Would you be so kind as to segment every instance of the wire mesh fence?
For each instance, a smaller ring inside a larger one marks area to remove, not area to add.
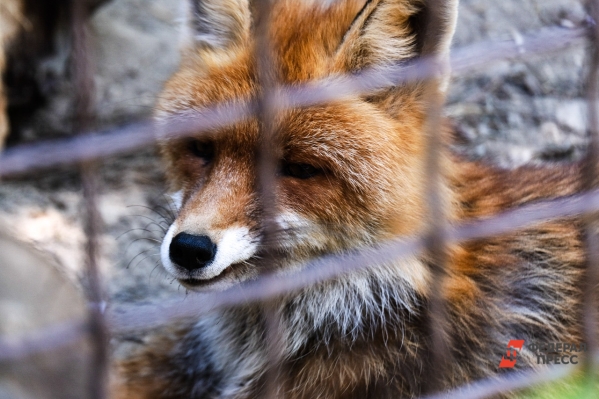
[[[8,361],[65,345],[87,335],[95,345],[89,397],[106,398],[108,331],[116,334],[162,325],[174,319],[204,314],[218,308],[229,307],[253,301],[268,301],[290,292],[349,273],[426,252],[431,259],[434,285],[431,292],[439,293],[444,279],[445,247],[450,244],[512,232],[527,226],[552,220],[583,215],[587,255],[587,278],[584,285],[584,338],[591,354],[597,354],[595,297],[599,279],[599,247],[594,229],[595,216],[599,209],[599,190],[594,189],[596,161],[599,151],[598,78],[599,8],[594,0],[589,2],[589,17],[585,26],[571,28],[553,27],[507,41],[488,41],[453,50],[449,61],[425,55],[407,64],[370,68],[356,74],[339,76],[298,86],[284,86],[272,80],[267,30],[271,2],[262,0],[259,7],[258,44],[255,56],[258,61],[258,80],[262,89],[260,98],[196,110],[187,115],[180,115],[160,124],[143,121],[110,131],[89,133],[89,104],[93,91],[84,30],[85,14],[79,2],[73,2],[74,62],[80,108],[78,130],[84,133],[74,138],[10,148],[0,156],[0,178],[21,175],[53,167],[76,164],[81,165],[86,208],[89,317],[36,332],[17,343],[0,341],[0,361]],[[278,148],[270,121],[276,113],[286,109],[313,106],[359,94],[364,95],[386,88],[415,82],[430,81],[448,73],[456,76],[480,69],[501,60],[525,59],[585,44],[589,45],[588,103],[591,140],[581,173],[585,182],[580,194],[523,206],[488,218],[452,225],[447,223],[440,194],[441,167],[439,153],[444,150],[434,134],[439,131],[443,104],[436,103],[432,95],[428,97],[427,149],[427,206],[430,217],[426,233],[418,237],[405,237],[338,255],[330,255],[313,260],[300,271],[288,276],[266,275],[223,292],[192,295],[184,304],[165,301],[159,305],[122,306],[103,311],[102,280],[97,269],[97,237],[99,230],[94,163],[106,157],[130,152],[166,139],[185,137],[193,132],[194,136],[253,117],[261,121],[261,143],[258,153],[257,190],[264,217],[262,227],[267,237],[272,229],[276,199],[273,193]],[[427,370],[430,389],[427,398],[482,398],[561,378],[577,369],[573,366],[548,368],[542,371],[528,371],[476,382],[448,392],[439,393],[439,378],[450,359],[441,327],[445,324],[445,304],[440,296],[433,296],[428,310],[434,370]],[[269,363],[267,397],[276,397],[280,352],[276,311],[269,311],[268,321]],[[587,356],[585,370],[594,374],[597,356]],[[429,34],[433,36],[437,16],[433,15]],[[441,11],[438,5],[433,10]]]

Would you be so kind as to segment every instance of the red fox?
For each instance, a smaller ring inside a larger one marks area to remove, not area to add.
[[[163,267],[184,286],[194,290],[223,289],[257,277],[263,270],[292,271],[314,258],[424,232],[427,216],[424,196],[426,100],[424,83],[406,84],[369,95],[349,97],[322,105],[281,111],[274,122],[282,149],[275,184],[277,239],[270,244],[277,256],[264,263],[264,234],[256,181],[256,155],[260,139],[258,119],[250,119],[206,134],[164,141],[161,146],[173,192],[177,193],[178,214],[161,245]],[[360,271],[283,296],[277,300],[283,347],[279,397],[287,398],[413,398],[426,391],[432,347],[426,312],[431,295],[431,266],[424,254]],[[443,390],[496,373],[509,340],[581,343],[581,290],[585,257],[578,220],[545,223],[514,234],[464,243],[450,248],[447,263],[447,280],[440,293],[447,305],[447,338],[452,361],[440,384]],[[302,1],[280,0],[273,3],[269,32],[277,78],[282,84],[293,85],[376,66],[407,62],[422,54],[431,2],[442,8],[442,20],[430,52],[447,55],[457,16],[457,0],[384,0]],[[113,395],[120,398],[263,398],[268,364],[264,309],[258,304],[248,304],[191,320],[175,322],[149,341],[142,351],[120,363]],[[167,84],[156,108],[158,119],[221,103],[251,98],[258,93],[253,6],[246,0],[192,0],[188,19],[191,33],[184,47],[181,66]],[[448,153],[443,162],[451,222],[485,216],[538,199],[574,194],[579,189],[578,166],[528,167],[507,171],[467,161]],[[514,368],[538,367],[536,355],[524,345]],[[443,99],[447,82],[442,79],[433,82],[437,99]],[[439,131],[439,140],[452,136]]]

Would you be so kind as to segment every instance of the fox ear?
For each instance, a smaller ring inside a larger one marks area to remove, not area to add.
[[[248,0],[188,0],[188,6],[186,18],[186,23],[185,42],[195,47],[217,50],[227,50],[232,46],[246,42],[249,37],[251,21],[250,8]]]
[[[369,0],[356,17],[336,55],[336,66],[343,71],[355,71],[373,65],[382,65],[401,62],[420,55],[442,55],[448,52],[456,21],[458,0]]]

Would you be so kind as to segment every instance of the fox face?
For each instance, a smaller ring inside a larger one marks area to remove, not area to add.
[[[257,184],[257,154],[261,139],[259,120],[253,118],[213,131],[203,132],[180,139],[167,139],[160,143],[179,213],[168,230],[160,249],[164,268],[185,286],[193,289],[222,288],[255,277],[265,271],[285,272],[293,270],[312,258],[418,232],[423,227],[424,133],[426,118],[423,84],[416,83],[367,95],[350,97],[324,105],[279,111],[273,121],[278,150],[273,192],[277,209],[266,211],[274,216],[275,232],[267,237],[262,229],[265,210],[261,209]],[[282,0],[274,2],[269,29],[276,78],[279,83],[292,85],[357,71],[369,67],[409,61],[424,51],[422,24],[427,14],[427,2],[415,0],[376,1],[296,2]],[[254,19],[249,1],[229,0],[225,1],[193,1],[189,10],[189,32],[180,69],[167,84],[158,106],[157,117],[163,119],[192,114],[195,110],[221,103],[251,99],[260,95],[255,58]],[[430,52],[443,55],[447,50],[455,19],[455,2],[446,2],[447,21]],[[277,256],[264,262],[265,247],[273,249]],[[434,90],[437,96],[443,96],[443,82],[438,81]]]

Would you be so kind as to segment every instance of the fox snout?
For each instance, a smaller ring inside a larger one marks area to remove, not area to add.
[[[208,281],[212,285],[218,281],[230,280],[234,281],[238,279],[237,273],[246,272],[247,267],[246,263],[256,254],[258,245],[252,237],[247,227],[234,227],[208,233],[200,233],[185,231],[180,231],[176,221],[169,229],[161,245],[161,259],[164,266],[167,271],[185,285],[191,288],[207,285]]]

